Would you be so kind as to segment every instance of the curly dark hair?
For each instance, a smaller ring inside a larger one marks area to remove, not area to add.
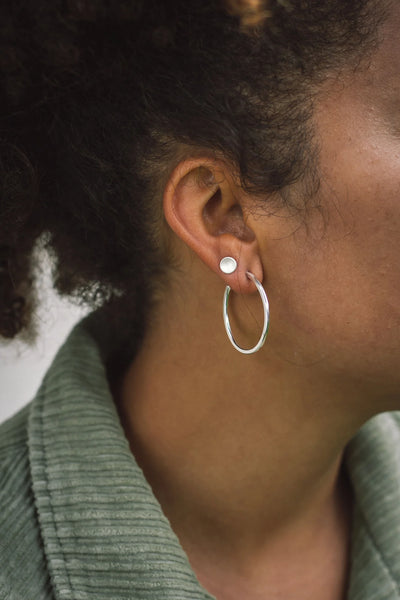
[[[277,191],[283,200],[285,191],[292,183],[316,178],[317,157],[312,138],[312,94],[329,73],[356,67],[377,42],[378,26],[383,17],[381,3],[370,0],[274,0],[249,4],[261,8],[243,12],[244,1],[198,0],[15,0],[2,3],[0,23],[1,39],[0,66],[2,76],[0,142],[1,149],[0,244],[0,336],[11,338],[30,326],[35,299],[35,270],[34,251],[40,239],[54,258],[54,284],[59,293],[77,298],[92,306],[104,306],[117,319],[130,317],[133,323],[119,327],[126,332],[147,320],[155,289],[168,271],[169,260],[163,240],[160,196],[169,173],[178,161],[200,151],[230,161],[246,191],[264,194]]]

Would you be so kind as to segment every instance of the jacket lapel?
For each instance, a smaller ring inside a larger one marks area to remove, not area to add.
[[[128,599],[181,600],[212,599],[197,581],[186,556],[135,460],[130,451],[111,396],[99,347],[83,324],[77,326],[54,360],[32,405],[29,428],[30,461],[34,492],[44,546],[55,595],[58,600],[107,600]]]

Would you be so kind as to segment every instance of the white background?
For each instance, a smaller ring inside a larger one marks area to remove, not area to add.
[[[38,387],[57,350],[65,339],[75,323],[82,318],[87,311],[59,298],[52,289],[48,259],[42,256],[43,272],[41,279],[41,301],[38,308],[37,315],[39,334],[34,346],[30,347],[21,341],[0,343],[0,423],[12,415],[33,398]]]

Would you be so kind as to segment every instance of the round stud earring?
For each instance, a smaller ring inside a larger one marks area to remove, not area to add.
[[[237,261],[232,257],[227,256],[227,257],[222,258],[220,262],[220,268],[223,273],[227,274],[231,274],[236,271],[237,265]]]

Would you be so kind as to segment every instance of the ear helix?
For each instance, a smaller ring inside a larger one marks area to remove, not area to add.
[[[244,349],[239,346],[234,339],[231,328],[228,313],[228,303],[231,290],[230,286],[226,286],[223,301],[223,318],[226,332],[230,341],[236,350],[244,354],[252,354],[258,351],[264,344],[267,336],[269,324],[269,302],[265,291],[260,281],[250,271],[246,271],[246,275],[255,285],[259,293],[263,305],[264,321],[262,332],[258,342],[253,348],[248,349]],[[220,264],[220,270],[226,274],[230,274],[236,271],[238,265],[236,260],[232,257],[227,256],[221,259]]]

